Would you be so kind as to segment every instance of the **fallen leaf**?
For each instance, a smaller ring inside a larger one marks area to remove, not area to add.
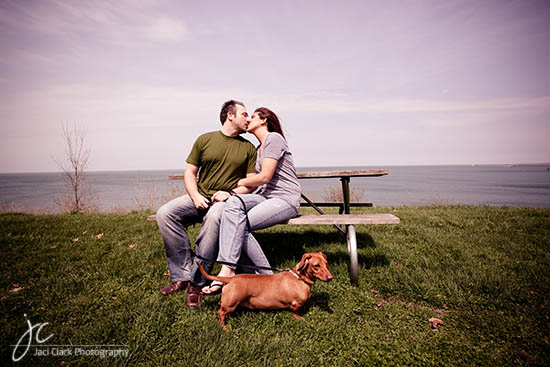
[[[75,243],[79,241],[79,238],[74,238],[76,239],[73,239],[74,244]]]
[[[8,297],[7,296],[3,296],[0,298],[0,302],[1,302],[5,301]]]
[[[136,247],[138,245],[134,244],[130,244],[128,247],[132,249]]]
[[[12,281],[12,286],[14,287],[18,287],[21,285],[18,283],[13,283]]]
[[[101,233],[97,235],[96,236],[97,239],[101,239],[103,237],[104,233]]]
[[[403,264],[401,263],[396,263],[396,267],[399,269],[401,269],[403,266]]]
[[[441,315],[443,315],[445,312],[445,310],[439,309],[433,309],[433,312],[437,313]]]
[[[522,357],[526,359],[526,360],[529,365],[533,363],[533,361],[531,357],[529,356],[525,350],[522,349],[518,351]]]
[[[87,234],[87,231],[85,231],[81,234],[83,235]]]
[[[379,307],[382,307],[383,306],[383,302],[378,302],[375,304]]]
[[[57,247],[57,245],[54,245],[49,247],[52,248],[52,249]]]
[[[371,292],[373,294],[378,295],[379,293],[377,290],[371,289],[370,293]]]
[[[8,292],[15,293],[16,293],[22,290],[24,288],[22,287],[17,287],[12,289]]]
[[[441,320],[437,318],[431,318],[428,320],[432,325],[432,331],[437,332],[439,331],[438,326],[440,325],[445,326],[446,324]]]
[[[168,270],[162,275],[165,277],[170,277],[170,271]]]
[[[12,237],[12,233],[10,233],[12,232],[8,233],[8,237]]]
[[[46,311],[45,310],[47,309],[43,306],[39,308],[41,309],[40,310]]]

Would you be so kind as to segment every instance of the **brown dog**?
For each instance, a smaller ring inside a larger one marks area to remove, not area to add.
[[[301,260],[292,270],[270,275],[262,274],[240,274],[233,277],[221,277],[208,275],[199,263],[200,270],[204,277],[210,280],[216,280],[224,283],[218,316],[224,330],[228,330],[225,324],[225,317],[239,306],[255,310],[265,310],[288,309],[295,318],[304,319],[298,313],[300,309],[310,297],[311,288],[317,279],[327,282],[331,280],[334,276],[330,273],[326,255],[320,252],[304,254]]]

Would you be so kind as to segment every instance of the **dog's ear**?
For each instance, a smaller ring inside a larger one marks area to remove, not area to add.
[[[301,260],[297,266],[297,270],[300,271],[307,267],[309,260],[312,256],[311,254],[304,254]]]

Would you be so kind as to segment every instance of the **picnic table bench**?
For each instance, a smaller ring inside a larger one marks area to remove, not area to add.
[[[357,243],[355,225],[371,225],[376,224],[381,225],[396,224],[400,224],[400,219],[392,214],[381,213],[379,214],[350,214],[350,207],[373,207],[372,203],[356,203],[350,202],[350,194],[349,185],[351,177],[377,177],[389,174],[387,170],[346,170],[344,171],[304,172],[296,173],[299,179],[339,178],[342,184],[343,202],[313,202],[302,193],[302,198],[306,201],[301,203],[301,206],[309,206],[314,208],[320,215],[300,215],[289,220],[282,224],[291,225],[333,225],[346,236],[347,242],[347,247],[350,257],[350,277],[352,284],[358,285],[358,262]],[[339,214],[327,214],[319,207],[339,207]],[[183,175],[170,175],[169,179],[183,179]],[[148,216],[149,221],[156,221],[156,215]]]

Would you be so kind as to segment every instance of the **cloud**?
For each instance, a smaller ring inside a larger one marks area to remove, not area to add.
[[[169,42],[180,41],[184,41],[188,39],[190,34],[187,27],[182,21],[168,18],[162,18],[154,21],[149,26],[145,31],[146,36],[151,40],[156,41],[165,41]]]
[[[34,3],[30,6],[17,3],[8,4],[0,13],[0,30],[4,31],[8,29],[36,35],[52,35],[59,40],[87,39],[92,38],[104,43],[120,44],[138,42],[145,40],[165,42],[181,41],[189,39],[190,32],[183,20],[159,14],[155,3],[139,2],[141,3],[120,1],[116,2],[105,1],[83,2],[72,2],[53,0]]]
[[[335,94],[329,97],[319,94],[308,93],[294,96],[285,101],[292,110],[334,113],[400,113],[461,112],[501,111],[522,110],[550,110],[550,96],[531,98],[524,97],[469,101],[457,100],[413,99],[375,99],[358,96]]]

